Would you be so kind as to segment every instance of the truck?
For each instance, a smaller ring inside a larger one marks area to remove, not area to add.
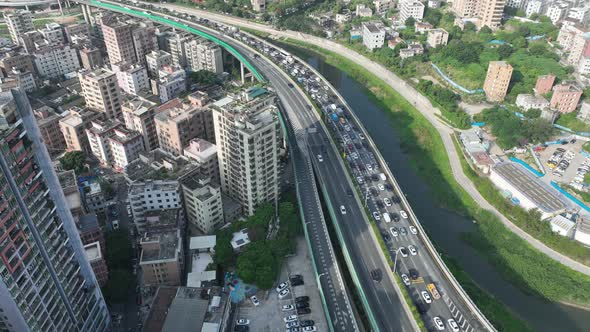
[[[432,295],[435,299],[440,299],[440,294],[437,289],[435,284],[433,283],[429,283],[427,286],[428,289]]]
[[[385,181],[387,180],[387,178],[385,174],[384,173],[380,173],[379,176],[380,180]]]

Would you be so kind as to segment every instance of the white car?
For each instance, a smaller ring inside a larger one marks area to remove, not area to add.
[[[437,316],[433,318],[434,323],[437,330],[441,331],[445,329],[444,323],[440,317]]]
[[[401,274],[401,278],[403,282],[406,286],[410,286],[410,281],[409,277],[405,274]]]
[[[289,322],[285,324],[285,327],[290,330],[294,329],[299,327],[299,322],[297,321],[291,321],[293,322]]]
[[[288,287],[288,282],[284,282],[280,283],[276,288],[276,291],[280,293],[280,292]]]
[[[411,255],[415,256],[417,255],[417,251],[415,247],[413,245],[409,245],[408,248],[409,251]]]
[[[307,326],[303,328],[303,331],[308,332],[313,332],[317,331],[317,327],[315,326]]]
[[[297,315],[290,315],[285,317],[284,316],[284,321],[285,323],[292,322],[297,320]]]
[[[433,303],[432,302],[432,301],[431,297],[427,291],[422,291],[421,293],[422,297],[427,304]]]
[[[260,305],[260,301],[258,300],[256,296],[251,296],[250,298],[251,302],[255,305],[253,306],[258,306]]]
[[[397,230],[393,227],[391,227],[390,230],[391,234],[395,237],[399,236],[398,235],[398,234]]]
[[[382,184],[378,184],[377,186],[380,191],[384,191],[385,189],[384,185]]]
[[[283,305],[281,309],[282,309],[283,312],[290,311],[295,309],[294,305],[289,304],[287,305]]]
[[[366,167],[368,171],[372,171],[373,169],[372,165],[368,164],[367,163]]]
[[[361,133],[359,133],[358,136],[361,140],[364,140],[365,138],[365,136]]]
[[[406,249],[407,248],[401,247],[400,246],[399,251],[400,255],[404,258],[408,257],[408,253]]]
[[[388,198],[384,198],[383,201],[386,206],[390,207],[392,204],[390,199]]]
[[[410,232],[415,235],[418,233],[417,228],[414,226],[409,226]]]
[[[321,154],[320,153],[317,157],[319,162],[323,162],[323,158]]]
[[[285,289],[280,292],[279,291],[278,298],[281,299],[282,299],[286,297],[290,292],[289,288]]]
[[[407,213],[403,210],[400,210],[400,216],[405,219],[409,218],[408,217]]]
[[[448,321],[447,321],[450,328],[453,332],[459,332],[460,330],[459,326],[455,320],[453,319],[448,319]]]
[[[340,207],[341,214],[344,215],[346,214],[346,209],[342,204]]]
[[[238,320],[237,320],[236,324],[239,325],[249,325],[250,321],[247,319],[240,319]]]
[[[376,211],[372,213],[373,216],[375,220],[379,221],[381,218],[380,213]]]
[[[358,183],[361,184],[365,183],[364,182],[363,178],[360,176],[359,176],[356,178]]]

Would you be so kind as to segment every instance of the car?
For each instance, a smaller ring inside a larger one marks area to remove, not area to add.
[[[452,319],[448,319],[447,322],[450,328],[453,332],[459,332],[460,330],[459,326],[455,320],[451,318]]]
[[[399,210],[401,211],[399,213],[402,218],[407,219],[408,217],[407,213],[403,210]]]
[[[408,257],[408,253],[406,249],[407,248],[401,247],[399,248],[399,252],[403,258],[404,258]]]
[[[259,306],[260,304],[260,302],[256,296],[251,296],[250,299],[254,306]]]
[[[361,140],[364,140],[365,138],[365,136],[361,133],[359,133],[358,136]]]
[[[297,321],[297,315],[290,315],[285,317],[284,318],[284,322],[286,323],[290,322]]]
[[[391,240],[391,236],[387,233],[385,232],[382,234],[385,241],[388,242]]]
[[[346,209],[342,204],[340,207],[340,211],[342,215],[346,215]]]
[[[381,221],[381,217],[379,212],[375,211],[372,214],[375,220],[379,221],[380,219]]]
[[[373,169],[372,165],[368,164],[366,166],[367,171],[372,171]]]
[[[286,328],[286,332],[301,332],[301,328],[299,327],[295,327],[287,329]]]
[[[409,226],[410,232],[415,235],[418,233],[417,228],[414,226]]]
[[[313,332],[317,331],[317,328],[314,326],[306,326],[308,327],[304,327],[303,330],[304,331],[309,332]]]
[[[294,84],[290,83],[288,83],[288,85],[290,88],[294,88]]]
[[[299,323],[296,319],[295,321],[287,322],[285,325],[286,328],[295,328],[299,327]]]
[[[416,269],[411,268],[408,272],[409,272],[410,278],[413,280],[417,280],[419,277],[419,273]]]
[[[119,224],[118,220],[114,220],[110,223],[112,223],[113,230],[115,230],[119,229]]]
[[[234,331],[237,332],[248,332],[249,330],[249,326],[247,325],[237,325],[234,327]]]
[[[321,154],[320,153],[317,157],[319,162],[323,162],[323,158]]]
[[[401,278],[403,282],[406,286],[410,286],[410,281],[409,277],[405,274],[401,274]]]
[[[247,319],[238,319],[236,323],[238,325],[249,325],[250,323],[251,322]]]
[[[288,282],[284,282],[280,283],[276,288],[276,291],[280,293],[282,291],[288,287],[289,286]]]
[[[400,231],[401,235],[407,235],[407,231],[405,227],[400,227]]]
[[[310,302],[299,302],[295,304],[296,308],[297,309],[304,308],[308,308],[310,306],[309,303]]]
[[[391,234],[395,237],[397,237],[399,235],[396,228],[395,227],[391,227],[390,230]]]
[[[295,298],[295,302],[308,302],[309,300],[309,296],[300,296]]]
[[[295,309],[294,305],[289,304],[287,305],[283,305],[281,309],[283,312],[290,311]]]
[[[295,279],[291,281],[291,286],[294,287],[302,285],[304,285],[304,282],[302,278],[298,279]]]
[[[297,314],[300,315],[310,314],[311,312],[312,311],[308,308],[299,308],[301,309],[297,309]]]
[[[361,184],[365,183],[364,182],[363,178],[361,176],[357,176],[357,178],[356,178],[358,183]]]
[[[385,205],[389,207],[392,206],[392,203],[389,198],[384,198],[383,201]]]
[[[300,327],[305,327],[314,326],[315,324],[316,323],[312,320],[304,320],[300,321]]]
[[[353,193],[351,189],[347,189],[347,195],[351,197],[352,195],[353,197]]]
[[[280,293],[279,291],[278,298],[281,299],[282,299],[286,297],[290,292],[291,291],[287,288],[288,289],[283,289]]]
[[[430,295],[427,291],[421,291],[421,293],[422,297],[427,304],[428,304],[432,303],[432,299]]]
[[[293,283],[295,281],[299,280],[303,281],[303,279],[302,275],[296,274],[291,274],[289,277],[290,282]]]
[[[382,280],[382,274],[380,269],[375,269],[370,272],[371,276],[371,277],[374,281],[379,282]]]
[[[382,184],[378,184],[377,186],[380,191],[384,191],[385,189],[384,185]]]
[[[433,319],[434,324],[436,329],[440,331],[444,330],[445,328],[444,323],[440,317],[436,316]]]
[[[416,256],[417,254],[417,250],[413,245],[409,245],[408,248],[409,251],[411,255]]]

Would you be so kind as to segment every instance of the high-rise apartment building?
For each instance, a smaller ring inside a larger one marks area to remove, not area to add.
[[[400,2],[400,19],[403,24],[408,18],[412,17],[417,21],[421,21],[423,18],[425,6],[422,2],[409,0]]]
[[[567,62],[575,67],[584,57],[590,57],[590,32],[586,32],[588,33],[579,34],[574,37],[572,41],[570,52],[569,56],[567,58]]]
[[[145,65],[145,56],[153,51],[158,51],[158,44],[156,36],[156,29],[152,23],[148,21],[149,22],[141,22],[136,26],[132,29],[132,37],[133,45],[135,53],[136,61],[140,63],[141,65]]]
[[[529,0],[526,5],[525,7],[525,11],[526,17],[529,17],[534,14],[540,14],[542,10],[543,6],[543,1],[541,0]]]
[[[58,45],[47,45],[37,49],[33,54],[36,67],[39,75],[45,78],[55,79],[56,78],[61,78],[66,74],[72,73],[76,71],[81,67],[79,62],[77,50],[65,44],[60,44]]]
[[[239,96],[224,98],[212,104],[216,141],[218,152],[222,191],[240,203],[245,213],[252,216],[256,207],[265,202],[275,202],[278,198],[279,164],[278,149],[282,138],[277,115],[276,96],[260,87],[254,87],[242,92]]]
[[[26,95],[14,89],[12,93],[4,91],[0,97],[3,121],[0,136],[0,184],[1,188],[0,201],[0,223],[2,230],[0,245],[0,308],[0,329],[7,331],[104,331],[110,330],[110,317],[95,276],[87,260],[78,232],[48,153],[43,142]]]
[[[139,232],[146,231],[147,227],[146,214],[151,211],[177,209],[181,207],[181,201],[178,181],[174,180],[162,181],[163,180],[151,181],[143,182],[135,182],[130,185],[128,193],[128,197],[133,217],[133,221]]]
[[[91,153],[90,148],[85,130],[90,127],[92,121],[97,119],[100,120],[104,118],[104,113],[94,111],[90,109],[70,109],[68,115],[59,120],[60,128],[66,143],[66,151],[83,151],[87,153]]]
[[[149,91],[149,80],[146,69],[141,65],[122,62],[122,63],[111,64],[111,69],[116,73],[118,85],[122,90],[131,95],[137,95],[141,92]]]
[[[143,137],[144,145],[147,151],[151,151],[159,147],[158,137],[154,118],[155,114],[155,104],[146,100],[136,97],[136,98],[128,101],[123,105],[122,109],[125,126],[129,129],[140,133]]]
[[[32,21],[32,13],[27,10],[17,10],[17,11],[4,14],[5,21],[9,31],[12,40],[15,44],[19,44],[19,37],[26,32],[34,30],[35,28]]]
[[[211,178],[202,174],[192,174],[183,178],[181,182],[184,201],[184,205],[188,222],[202,232],[206,234],[213,232],[224,224],[224,220],[222,202],[221,192],[218,184],[212,182]]]
[[[93,71],[89,70],[81,70],[78,75],[83,95],[85,99],[87,107],[103,113],[107,119],[122,119],[121,104],[121,96],[116,74],[104,69],[98,69]]]
[[[565,82],[565,81],[553,87],[553,94],[550,102],[550,106],[555,109],[556,109],[561,113],[569,113],[575,111],[578,105],[583,92],[575,83],[571,82]]]
[[[205,121],[210,120],[206,113],[210,113],[210,110],[182,104],[181,106],[168,109],[155,115],[155,122],[158,135],[159,143],[160,148],[173,155],[178,156],[183,154],[183,150],[193,138],[207,136]]]
[[[93,47],[84,47],[79,50],[79,53],[83,68],[91,70],[99,68],[103,66],[103,58],[100,49]]]
[[[489,64],[487,73],[483,88],[485,92],[487,100],[493,102],[499,102],[503,101],[507,93],[512,74],[513,69],[511,65],[504,61],[491,61]]]
[[[187,69],[192,71],[205,70],[219,74],[223,72],[222,50],[220,46],[210,41],[202,39],[194,39],[186,44]]]
[[[145,56],[146,62],[146,66],[149,76],[154,79],[158,79],[160,70],[164,67],[172,65],[172,58],[171,54],[162,50],[157,51],[153,51],[149,53]]]
[[[500,26],[505,4],[505,0],[455,0],[452,5],[454,11],[460,18],[477,18],[477,27],[480,28],[487,26],[492,29],[496,29]]]
[[[479,0],[454,0],[452,3],[452,8],[458,17],[465,18],[471,18],[477,16],[478,2]]]
[[[93,155],[104,165],[112,166],[116,169],[121,170],[125,168],[130,162],[138,158],[141,151],[144,151],[143,138],[140,133],[125,128],[122,123],[115,121],[108,121],[104,122],[98,121],[93,121],[91,127],[86,130],[90,147]]]
[[[167,67],[166,66],[165,70],[161,70],[159,74],[160,79],[156,83],[152,85],[152,93],[159,95],[161,103],[165,103],[177,97],[186,91],[187,87],[186,78],[186,73],[184,69]]]
[[[66,149],[66,145],[64,137],[60,129],[59,121],[61,118],[53,109],[47,106],[43,106],[34,111],[35,117],[44,142],[49,152],[52,157],[59,155]]]
[[[66,41],[62,27],[60,24],[54,22],[46,24],[45,28],[38,30],[41,34],[45,40],[47,40],[49,44],[62,44],[66,42]]]
[[[124,61],[135,63],[137,59],[135,52],[132,33],[133,24],[123,21],[118,15],[108,15],[101,18],[100,24],[109,59],[111,63],[116,63]]]

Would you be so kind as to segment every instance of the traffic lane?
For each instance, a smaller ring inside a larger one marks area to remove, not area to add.
[[[323,174],[332,174],[330,181],[324,181],[329,195],[336,210],[335,213],[339,213],[339,205],[348,206],[346,215],[340,215],[344,239],[347,246],[353,245],[357,248],[362,248],[362,250],[348,250],[349,254],[355,265],[355,270],[360,283],[367,294],[367,299],[377,322],[383,331],[410,330],[411,326],[408,318],[402,308],[401,302],[389,278],[385,278],[377,285],[370,277],[370,271],[379,268],[385,273],[389,270],[378,258],[378,253],[368,232],[371,231],[364,222],[360,224],[359,220],[364,220],[363,216],[359,210],[354,208],[357,204],[356,200],[352,202],[345,189],[341,181],[333,180],[334,176],[338,177],[338,172],[334,172],[334,166],[330,167],[328,165],[333,163],[329,159],[316,165],[323,164],[325,168]],[[396,315],[392,316],[391,310],[395,308]]]

